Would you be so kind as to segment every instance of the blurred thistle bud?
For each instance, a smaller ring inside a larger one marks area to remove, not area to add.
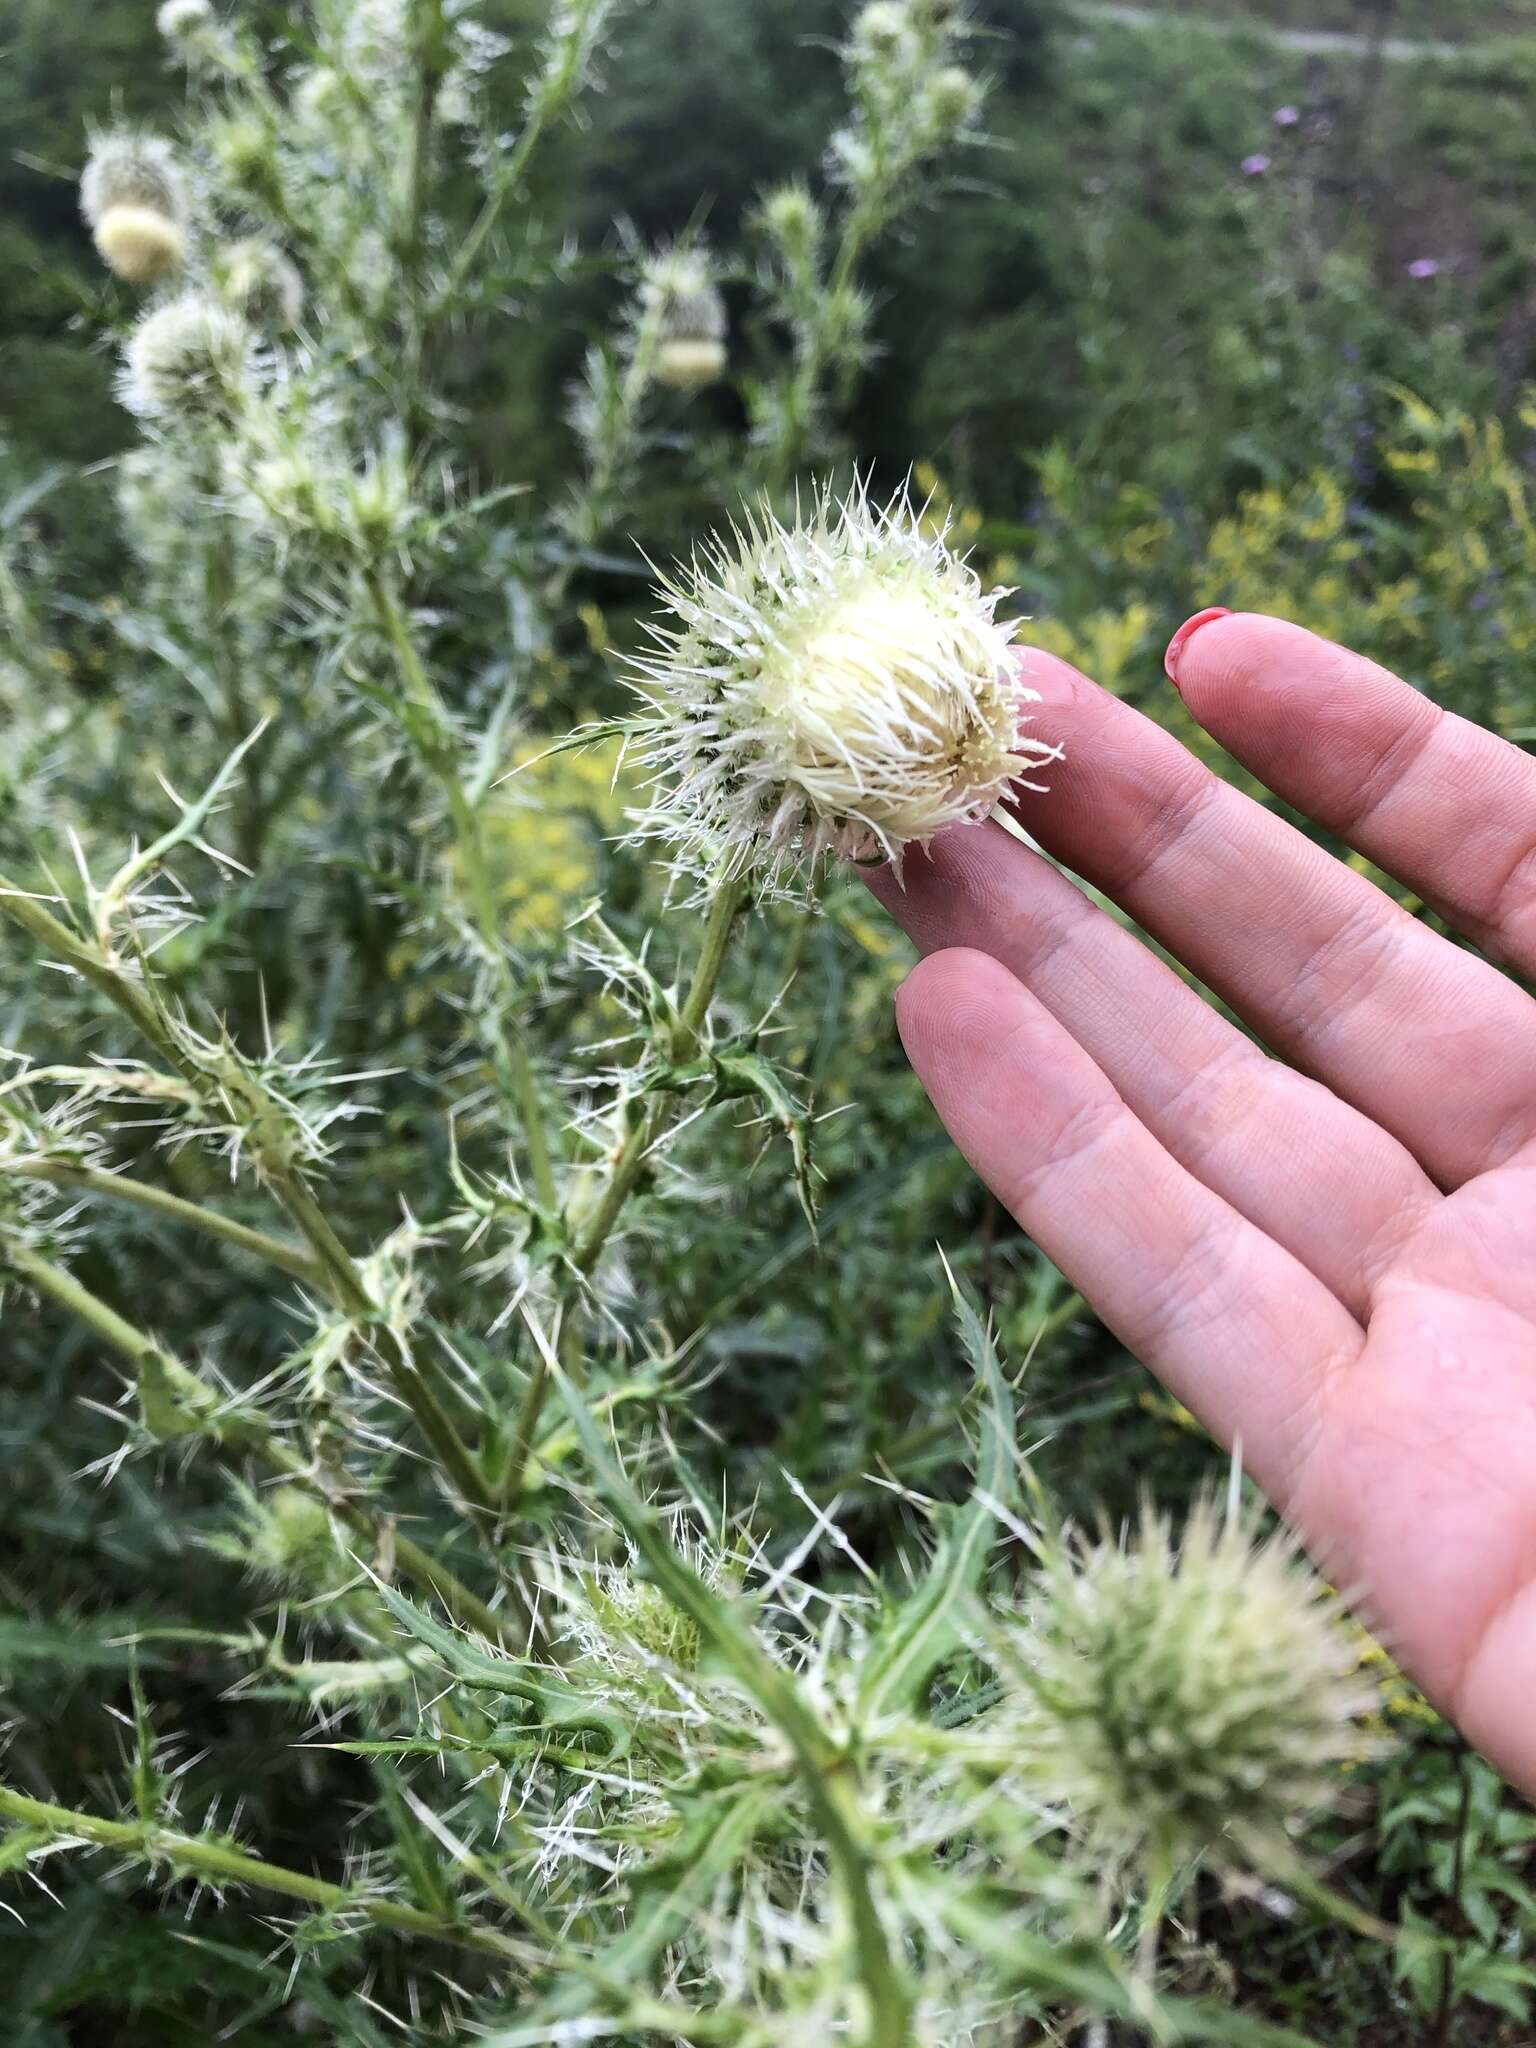
[[[157,30],[162,37],[173,43],[186,42],[199,37],[213,26],[215,18],[209,0],[164,0],[156,15]]]
[[[1172,1859],[1213,1849],[1262,1868],[1282,1862],[1296,1829],[1337,1802],[1337,1767],[1371,1751],[1357,1721],[1375,1705],[1375,1689],[1358,1675],[1358,1653],[1340,1625],[1340,1610],[1283,1535],[1258,1541],[1251,1522],[1206,1498],[1191,1511],[1176,1549],[1164,1519],[1146,1511],[1133,1539],[1058,1555],[1047,1565],[1015,1658],[1031,1699],[1024,1741],[1033,1763],[1076,1816],[1093,1851],[1126,1864],[1142,1859],[1164,1870]]]
[[[228,425],[240,412],[248,395],[251,365],[251,343],[246,325],[217,301],[191,291],[161,305],[142,318],[127,342],[118,392],[124,405],[141,418],[167,426],[189,429]]]
[[[984,594],[976,576],[902,496],[882,512],[857,487],[842,504],[822,493],[807,524],[788,529],[764,509],[727,543],[717,541],[662,586],[672,615],[651,627],[658,651],[637,660],[638,687],[651,703],[647,757],[656,777],[656,799],[641,829],[675,842],[683,865],[706,875],[752,874],[775,886],[790,867],[830,853],[857,860],[892,859],[951,824],[982,818],[1025,770],[1058,757],[1058,749],[1020,735],[1022,707],[1036,697],[1020,680],[1009,627],[994,618],[1000,592]]]
[[[903,0],[869,0],[856,17],[850,33],[849,54],[854,62],[861,65],[882,66],[917,54],[918,40],[911,9]]]
[[[253,325],[276,333],[294,328],[300,319],[304,303],[304,284],[294,263],[276,244],[261,236],[250,236],[218,249],[211,262],[212,276],[225,303]]]
[[[325,1504],[300,1486],[283,1485],[266,1494],[247,1498],[242,1519],[243,1554],[251,1572],[290,1591],[307,1594],[333,1590],[347,1577],[347,1561]]]
[[[81,179],[80,203],[99,253],[114,273],[131,283],[153,283],[180,267],[186,252],[186,200],[184,180],[174,151],[160,138],[118,130],[95,138]]]
[[[650,365],[657,381],[677,390],[692,390],[716,381],[727,367],[726,314],[707,249],[673,246],[658,252],[644,266],[637,294],[639,315],[638,333],[655,335],[655,353]]]
[[[822,226],[820,211],[812,194],[804,184],[793,182],[775,189],[763,200],[758,215],[758,224],[780,251],[791,271],[798,272],[807,268],[819,240]]]
[[[960,65],[942,67],[929,81],[926,90],[926,106],[934,128],[942,134],[953,134],[973,120],[982,105],[983,93],[980,83]]]
[[[234,190],[242,197],[256,201],[265,208],[281,207],[283,198],[280,157],[277,134],[263,113],[251,105],[229,112],[208,122],[204,140],[213,160]]]

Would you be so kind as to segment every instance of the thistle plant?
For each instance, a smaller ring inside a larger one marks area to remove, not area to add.
[[[1188,1696],[1220,1756],[1144,1819],[1160,1843],[1257,1859],[1265,1830],[1196,1828],[1237,1787],[1253,1816],[1308,1808],[1360,1697],[1341,1682],[1247,1727],[1256,1670],[1322,1671],[1325,1621],[1267,1552],[1196,1529],[1180,1563],[1144,1545],[1130,1594],[1098,1614],[1115,1572],[1070,1559],[1026,1464],[991,1332],[957,1293],[958,1357],[932,1462],[890,1468],[832,1364],[800,1374],[777,1275],[884,1347],[892,1393],[934,1325],[929,1245],[951,1196],[928,1182],[902,1253],[861,1231],[862,1115],[901,1127],[911,1102],[882,1047],[829,1032],[820,968],[875,995],[846,864],[890,859],[1050,776],[1002,593],[985,591],[933,508],[877,501],[846,463],[845,418],[878,321],[862,265],[977,135],[982,98],[959,9],[891,0],[849,13],[827,151],[759,196],[743,248],[613,234],[581,251],[542,185],[626,26],[611,0],[560,0],[515,44],[443,0],[321,0],[268,49],[236,14],[171,0],[159,22],[194,87],[177,141],[110,130],[91,141],[81,201],[106,264],[150,298],[115,301],[121,399],[143,434],[113,476],[121,570],[90,597],[50,567],[27,502],[0,526],[0,598],[23,676],[25,778],[0,783],[0,916],[11,936],[0,1108],[0,1271],[8,1338],[72,1435],[67,1463],[142,1518],[153,1487],[175,1506],[137,1578],[133,1755],[85,1776],[28,1702],[0,1791],[0,1865],[67,1886],[66,1853],[204,1893],[280,2028],[370,2045],[376,2005],[407,2038],[560,2041],[959,2043],[1116,2016],[1168,2039],[1283,2039],[1186,1998],[1127,1948],[1120,1904],[1160,1919],[1168,1887],[1128,1850],[1136,1734],[1094,1719],[1089,1673],[1147,1662],[1145,1717]],[[607,266],[613,322],[591,341],[557,478],[484,472],[472,373],[563,312],[574,276]],[[268,1791],[220,1806],[243,1752],[216,1727],[173,1775],[154,1734],[154,1692],[196,1644],[254,1749],[305,1745],[327,1876],[282,1855]],[[595,827],[564,815],[551,878],[528,890],[545,763],[601,727],[637,756]],[[742,1419],[753,1400],[811,1414],[818,1468],[776,1470]],[[665,574],[648,652],[636,600],[684,505],[693,561]],[[164,1565],[169,1540],[187,1572],[221,1573],[189,1636]],[[1078,1855],[1083,1833],[1112,1824],[1118,1853],[1107,1900]],[[1207,1643],[1257,1586],[1248,1667]],[[66,685],[86,657],[109,662],[109,688]]]

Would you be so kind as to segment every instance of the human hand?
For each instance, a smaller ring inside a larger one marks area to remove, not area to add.
[[[1229,1445],[1430,1698],[1515,1782],[1536,1793],[1536,1001],[1484,959],[1433,933],[1358,873],[1209,771],[1169,734],[1052,656],[1028,652],[1024,677],[1043,697],[1032,730],[1067,750],[1026,821],[1045,850],[1125,910],[1247,1023],[1263,1045],[1245,1036],[1059,871],[994,823],[952,831],[871,885],[925,954],[898,994],[898,1022],[908,1055],[953,1138],[995,1194],[1136,1355]],[[1492,958],[1536,975],[1536,762],[1356,656],[1286,622],[1253,615],[1215,615],[1175,642],[1168,668],[1194,717],[1272,790],[1408,886]]]

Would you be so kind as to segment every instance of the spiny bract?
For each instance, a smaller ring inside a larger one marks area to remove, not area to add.
[[[830,854],[856,860],[891,859],[950,825],[983,818],[1007,789],[1060,751],[1020,733],[1026,704],[1039,699],[1022,681],[1011,626],[994,616],[1002,592],[984,593],[975,574],[902,494],[882,511],[858,488],[840,503],[823,492],[807,524],[787,528],[764,509],[662,584],[671,613],[650,628],[657,649],[634,664],[653,716],[642,722],[642,743],[655,776],[654,801],[641,830],[673,841],[682,867],[709,879],[745,874],[776,887],[794,865]]]
[[[1358,1719],[1374,1705],[1374,1689],[1357,1671],[1358,1655],[1341,1628],[1338,1605],[1300,1561],[1293,1540],[1280,1535],[1255,1543],[1251,1521],[1206,1498],[1192,1510],[1176,1547],[1164,1517],[1146,1511],[1133,1538],[1057,1555],[1047,1566],[1025,1630],[1016,1638],[1009,1657],[1032,1699],[1025,1740],[1043,1777],[1071,1809],[1095,1852],[1128,1862],[1146,1854],[1158,1862],[1214,1848],[1244,1863],[1279,1862],[1296,1828],[1336,1802],[1338,1766],[1369,1753]]]

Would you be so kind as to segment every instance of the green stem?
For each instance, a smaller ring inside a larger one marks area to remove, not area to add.
[[[432,311],[436,314],[454,308],[484,246],[499,222],[504,205],[517,191],[545,132],[570,98],[579,80],[589,0],[566,26],[565,41],[554,64],[546,66],[518,136],[460,247]]]
[[[427,764],[443,789],[474,926],[496,985],[488,1012],[482,1017],[499,1077],[522,1126],[534,1188],[540,1204],[552,1215],[558,1206],[558,1190],[535,1073],[523,1038],[504,1029],[501,1013],[516,996],[500,937],[500,920],[485,851],[480,815],[466,795],[451,748],[434,746],[428,751]],[[366,579],[370,598],[394,653],[408,698],[439,728],[446,729],[447,713],[416,649],[407,618],[394,590],[383,577],[371,573]]]
[[[585,1452],[601,1496],[671,1602],[692,1619],[720,1662],[784,1738],[827,1851],[829,1865],[846,1913],[858,1979],[866,2007],[859,2048],[909,2048],[913,2004],[907,1976],[887,1934],[875,1896],[869,1820],[861,1800],[857,1764],[822,1719],[793,1676],[770,1656],[736,1604],[721,1599],[688,1564],[612,1453],[578,1392],[562,1373],[560,1391]]]
[[[593,1219],[572,1257],[575,1273],[583,1279],[591,1274],[643,1171],[651,1151],[664,1134],[673,1112],[669,1098],[658,1094],[624,1142]],[[678,1064],[694,1054],[723,968],[736,919],[747,899],[747,885],[734,878],[720,885],[707,921],[700,954],[672,1036],[671,1055]],[[520,1497],[537,1427],[550,1391],[550,1364],[542,1349],[532,1366],[507,1471],[503,1500],[514,1505]],[[567,1357],[564,1364],[573,1379],[580,1380],[579,1361]],[[561,1337],[568,1343],[575,1324],[566,1322]]]
[[[735,921],[746,899],[746,885],[738,879],[721,884],[710,912],[697,965],[673,1034],[670,1050],[675,1063],[682,1064],[693,1056],[722,971]],[[665,1096],[658,1096],[620,1151],[603,1198],[574,1256],[578,1273],[590,1275],[644,1167],[650,1153],[671,1118],[671,1104]]]
[[[219,1883],[242,1884],[282,1895],[328,1911],[360,1913],[377,1924],[399,1932],[432,1938],[508,1961],[524,1960],[517,1944],[492,1930],[459,1925],[418,1908],[358,1894],[307,1874],[270,1863],[227,1844],[207,1838],[190,1837],[153,1822],[121,1822],[34,1799],[0,1786],[0,1816],[23,1826],[41,1828],[135,1856],[144,1862],[168,1861],[182,1871]]]
[[[226,1442],[214,1420],[200,1432],[223,1453],[246,1452],[283,1480],[302,1486],[362,1537],[381,1549],[392,1546],[397,1564],[410,1580],[435,1594],[455,1621],[511,1648],[523,1648],[527,1633],[514,1642],[503,1622],[482,1600],[412,1540],[381,1525],[384,1520],[358,1501],[325,1485],[303,1458],[254,1415],[243,1414]],[[197,1374],[165,1352],[148,1333],[127,1320],[69,1273],[23,1245],[9,1244],[0,1256],[29,1286],[86,1325],[138,1370],[158,1359],[184,1385],[205,1386]],[[519,1630],[525,1627],[524,1615],[518,1614]]]
[[[326,1277],[318,1257],[300,1246],[289,1244],[186,1199],[118,1173],[71,1162],[40,1158],[0,1161],[0,1177],[7,1175],[77,1189],[127,1203],[217,1238],[310,1285],[322,1288]]]

